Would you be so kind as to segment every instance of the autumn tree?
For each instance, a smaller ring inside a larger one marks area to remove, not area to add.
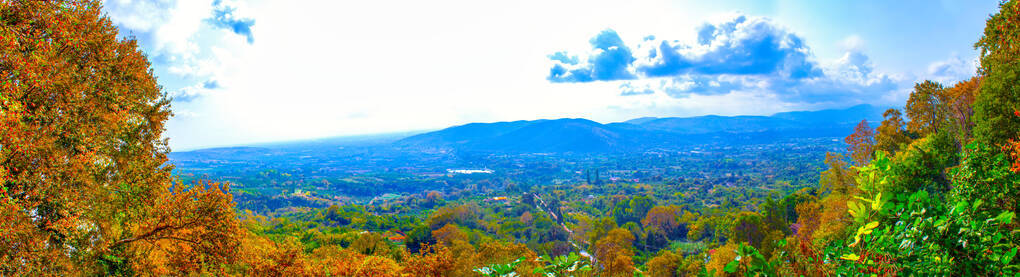
[[[63,275],[68,274],[99,275],[166,270],[173,272],[215,271],[211,264],[229,261],[236,241],[231,200],[225,189],[213,184],[202,184],[192,187],[181,184],[171,185],[171,166],[166,165],[167,142],[162,136],[166,120],[171,116],[169,99],[156,81],[149,63],[134,39],[121,39],[110,19],[102,16],[100,1],[0,1],[0,86],[0,218],[0,235],[0,275]]]
[[[683,256],[667,250],[663,250],[659,254],[648,261],[646,265],[648,276],[653,277],[672,277],[681,276],[680,269],[683,264]]]
[[[474,262],[477,264],[486,264],[507,263],[522,257],[526,258],[524,263],[518,265],[522,272],[530,272],[533,270],[526,270],[539,267],[540,265],[536,260],[539,256],[525,245],[520,243],[495,241],[488,241],[480,244],[478,247],[476,258]]]
[[[845,138],[844,140],[848,147],[847,149],[856,165],[864,165],[870,160],[875,148],[875,139],[874,130],[870,128],[866,120],[862,120],[855,128],[855,132]]]
[[[274,241],[264,236],[260,236],[247,232],[243,237],[236,256],[238,260],[237,264],[242,266],[231,274],[236,275],[261,276],[294,276],[311,275],[312,262],[305,254],[299,241],[294,237],[284,238]]]
[[[133,264],[133,271],[166,274],[178,272],[201,272],[216,268],[224,264],[233,264],[243,234],[233,209],[232,197],[225,188],[215,183],[206,183],[186,189],[179,181],[171,191],[157,191],[157,202],[138,225],[125,225],[133,230],[126,230],[132,235],[114,242],[110,247],[111,253],[100,258],[104,263],[115,264],[120,257],[112,255],[123,248],[125,258],[135,257]]]
[[[820,192],[825,193],[832,193],[847,194],[853,191],[855,184],[856,171],[845,161],[845,157],[841,154],[828,152],[826,155],[824,162],[827,165],[828,169],[822,172],[820,177],[819,184]]]
[[[436,191],[430,191],[426,194],[424,203],[425,207],[433,207],[441,204],[443,201],[442,197],[440,192]]]
[[[970,136],[974,125],[973,118],[973,105],[980,90],[981,77],[973,77],[971,79],[959,82],[952,87],[946,89],[947,98],[949,102],[947,106],[947,117],[955,125],[961,143],[966,143]]]
[[[456,265],[453,254],[448,248],[440,247],[425,246],[421,249],[420,253],[412,255],[404,262],[404,271],[412,276],[429,276],[433,277],[446,276],[450,276],[450,273],[454,271]]]
[[[390,254],[390,244],[381,234],[372,232],[367,232],[358,235],[350,244],[348,248],[361,254],[366,255],[370,255],[385,256]]]
[[[466,241],[468,236],[461,230],[455,224],[450,223],[439,229],[432,231],[432,236],[438,244],[448,247],[453,246],[456,242],[461,241]]]
[[[458,205],[449,205],[441,207],[431,214],[428,219],[428,227],[432,230],[436,230],[447,225],[447,224],[454,223],[461,226],[470,227],[475,227],[478,222],[478,213],[479,209],[477,204],[471,203],[472,204]]]
[[[994,146],[999,145],[1009,139],[1016,138],[1020,132],[1020,117],[1013,116],[1014,111],[1020,110],[1020,64],[1020,4],[1016,1],[1002,1],[998,12],[994,14],[986,21],[986,25],[983,35],[975,45],[980,51],[980,60],[979,73],[983,78],[980,83],[980,91],[977,96],[974,105],[974,136],[977,141]]]
[[[916,84],[909,97],[905,108],[906,114],[910,121],[906,124],[908,130],[917,134],[922,137],[927,134],[937,132],[940,124],[944,121],[947,113],[947,106],[948,100],[943,85],[933,81],[927,80]]]
[[[817,218],[818,222],[818,228],[813,234],[815,239],[829,240],[841,236],[851,219],[847,213],[847,206],[846,202],[859,192],[856,181],[857,172],[844,161],[845,158],[841,154],[827,153],[825,161],[829,168],[821,173],[819,184],[819,191],[822,193],[827,193],[819,202],[821,208]]]
[[[314,251],[311,258],[308,262],[308,270],[303,275],[318,276],[366,276],[391,277],[402,276],[401,272],[403,269],[397,262],[392,259],[382,256],[362,254],[350,249],[343,249],[336,247],[322,247]]]
[[[909,143],[910,139],[905,128],[906,124],[903,120],[901,112],[897,109],[890,108],[883,113],[883,117],[884,119],[877,129],[877,133],[875,137],[875,150],[885,151],[891,155],[898,151],[901,146]]]
[[[678,206],[654,206],[641,221],[643,227],[647,229],[653,227],[664,232],[669,238],[674,238],[678,237],[680,233],[686,234],[687,230],[680,230],[681,225],[679,221],[681,210]]]
[[[594,247],[597,260],[601,264],[604,276],[631,276],[634,268],[632,257],[634,255],[633,246],[634,236],[628,229],[617,228],[611,230],[605,237],[596,242]]]
[[[727,264],[734,260],[736,253],[737,245],[732,243],[728,243],[719,247],[709,251],[710,259],[705,266],[708,271],[714,271],[717,276],[737,276],[734,274],[727,274],[724,269]]]

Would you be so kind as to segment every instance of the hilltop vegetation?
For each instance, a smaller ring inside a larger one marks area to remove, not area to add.
[[[96,1],[0,1],[0,135],[0,276],[77,275],[400,276],[701,276],[955,275],[959,276],[1020,275],[1020,224],[1016,218],[1020,188],[1020,3],[1004,1],[975,46],[981,51],[980,70],[974,78],[951,85],[919,80],[902,110],[888,109],[876,129],[861,119],[837,145],[824,135],[792,136],[766,143],[702,145],[697,149],[646,149],[626,155],[613,150],[632,143],[553,137],[560,143],[527,140],[517,132],[527,130],[542,135],[566,129],[585,138],[627,138],[613,132],[637,132],[657,138],[690,119],[646,119],[610,126],[583,120],[524,122],[461,126],[472,138],[464,144],[441,131],[397,142],[408,147],[434,142],[426,151],[368,153],[380,149],[362,145],[336,152],[265,147],[218,149],[221,153],[191,152],[177,165],[168,163],[166,140],[161,138],[170,104],[134,40],[121,38]],[[779,132],[810,118],[799,112],[765,117],[730,119],[711,117],[700,120],[737,120],[753,127],[768,123]],[[512,153],[491,152],[494,140],[511,147]],[[494,174],[458,170],[492,166]],[[237,186],[205,181],[207,177],[236,182]],[[213,159],[224,153],[237,158],[229,161]],[[564,153],[526,153],[547,151],[552,146]],[[347,153],[340,160],[323,153]]]

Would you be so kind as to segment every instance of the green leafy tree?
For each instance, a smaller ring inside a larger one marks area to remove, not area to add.
[[[1020,4],[1016,1],[1003,1],[999,7],[999,11],[991,16],[987,21],[983,35],[975,45],[980,51],[980,61],[979,72],[983,77],[980,86],[980,91],[974,104],[974,120],[976,125],[974,129],[974,137],[979,142],[991,145],[1000,145],[1009,139],[1016,138],[1020,132],[1020,117],[1014,116],[1014,112],[1020,109]]]
[[[907,129],[912,132],[922,136],[939,131],[940,126],[945,120],[948,113],[948,105],[949,99],[942,84],[932,81],[926,80],[922,82],[915,84],[914,88],[909,97],[905,108],[907,117],[911,120],[907,124]]]
[[[875,150],[881,150],[894,155],[904,145],[909,144],[910,139],[905,128],[906,124],[903,120],[901,112],[897,109],[888,109],[883,114],[884,119],[878,128],[875,138],[876,143]]]

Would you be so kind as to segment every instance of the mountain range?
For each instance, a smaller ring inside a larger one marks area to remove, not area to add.
[[[558,152],[597,153],[638,151],[660,148],[677,148],[692,145],[717,144],[743,144],[768,143],[783,139],[810,137],[843,137],[852,132],[855,125],[864,120],[874,123],[881,120],[883,110],[869,105],[859,105],[845,109],[787,112],[766,116],[722,116],[712,115],[693,117],[638,118],[622,122],[604,124],[585,119],[573,118],[487,123],[472,123],[416,135],[393,142],[394,146],[407,149],[445,149],[468,152],[513,153],[554,153]]]
[[[499,154],[542,153],[621,153],[659,149],[680,149],[712,145],[767,144],[797,138],[841,138],[847,136],[861,120],[866,120],[874,127],[882,118],[883,109],[867,105],[859,105],[845,109],[787,112],[766,116],[724,116],[712,115],[692,117],[646,117],[605,124],[586,119],[572,118],[486,123],[471,123],[429,132],[411,132],[390,134],[344,137],[232,147],[212,148],[170,153],[171,160],[263,160],[272,157],[295,163],[295,159],[313,157],[319,160],[330,160],[360,152],[391,155],[395,158],[413,152],[453,151],[459,153]]]

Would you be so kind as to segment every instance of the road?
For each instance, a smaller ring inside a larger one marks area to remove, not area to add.
[[[538,210],[543,212],[550,216],[554,221],[559,222],[561,227],[568,233],[568,241],[578,252],[581,256],[589,259],[593,265],[598,263],[594,256],[589,254],[586,250],[578,245],[573,239],[574,232],[564,224],[558,217],[555,213],[551,212],[548,208],[549,207],[541,197],[537,194],[532,193],[532,195],[536,200],[535,205]],[[585,241],[584,244],[588,244]]]

